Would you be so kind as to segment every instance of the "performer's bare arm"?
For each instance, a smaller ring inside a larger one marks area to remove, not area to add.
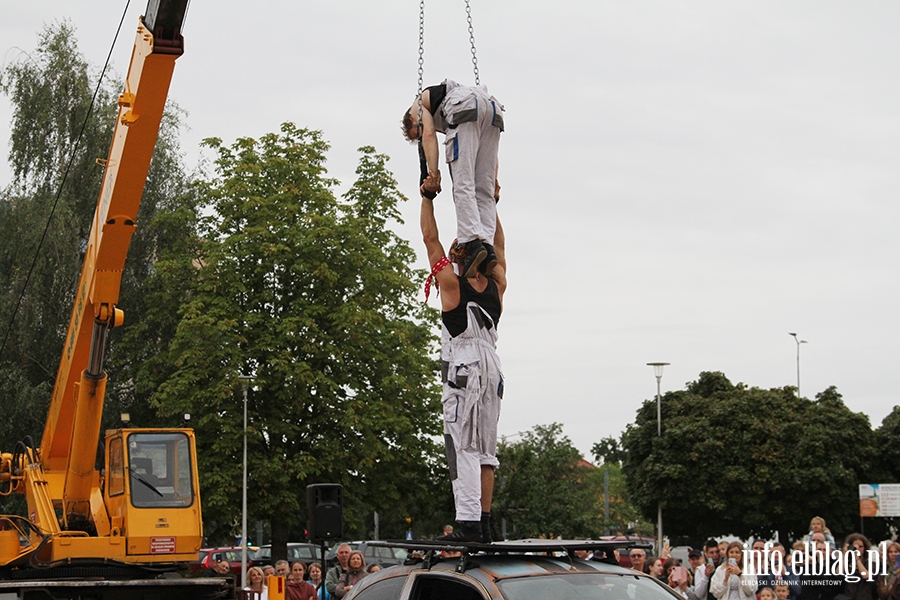
[[[438,231],[434,213],[433,201],[423,197],[420,214],[420,225],[428,256],[429,264],[433,266],[445,256],[444,250],[439,239]],[[442,304],[442,310],[447,311],[456,308],[460,301],[459,282],[450,264],[436,274],[437,281],[440,287],[440,296]]]
[[[503,295],[507,286],[505,248],[505,235],[498,214],[496,225],[496,229],[494,237],[494,251],[497,257],[497,264],[494,268],[491,276],[497,284],[499,295],[502,301]]]
[[[425,89],[422,94],[422,143],[429,174],[424,184],[425,188],[431,191],[440,191],[439,147],[433,117],[431,113],[430,90]],[[417,127],[419,111],[418,97],[409,110],[414,123]]]

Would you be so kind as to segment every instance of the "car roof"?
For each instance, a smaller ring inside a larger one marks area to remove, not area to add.
[[[353,596],[362,595],[364,590],[378,581],[398,577],[406,578],[417,572],[438,572],[473,578],[480,581],[487,590],[506,579],[561,574],[596,573],[648,579],[651,585],[658,585],[658,580],[611,562],[578,559],[574,555],[575,550],[604,551],[609,557],[620,544],[612,541],[518,540],[487,545],[477,544],[452,544],[433,542],[373,542],[369,544],[397,548],[404,548],[421,554],[422,558],[416,561],[408,560],[406,564],[385,569],[363,579]],[[443,558],[441,552],[462,552],[459,557]]]

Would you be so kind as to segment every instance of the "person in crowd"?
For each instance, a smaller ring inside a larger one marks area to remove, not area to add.
[[[788,600],[790,593],[790,589],[788,584],[784,582],[777,582],[774,587],[773,590],[776,600]]]
[[[664,559],[663,566],[662,574],[658,578],[665,583],[669,584],[670,580],[670,576],[675,567],[679,566],[678,560],[673,557],[669,556]]]
[[[289,577],[291,568],[289,562],[286,560],[278,560],[275,564],[275,575],[288,579]]]
[[[869,578],[868,551],[871,547],[871,543],[863,534],[853,533],[846,538],[845,543],[847,551],[855,551],[856,563],[856,571],[859,581],[850,581],[845,577],[844,594],[848,596],[850,600],[877,600],[877,590],[874,578]]]
[[[300,582],[305,580],[306,574],[306,564],[302,561],[294,561],[291,566],[289,581]]]
[[[690,575],[686,568],[682,567],[677,559],[669,558],[666,562],[670,560],[675,560],[675,566],[670,569],[669,572],[667,583],[675,592],[685,600],[689,600],[688,591]]]
[[[726,549],[725,558],[715,571],[710,584],[711,591],[717,600],[755,600],[755,592],[757,585],[755,573],[743,571],[743,545],[739,542],[731,542]]]
[[[748,566],[754,574],[758,575],[767,571],[767,567],[764,563],[765,557],[765,541],[760,539],[754,539],[751,545],[751,552],[748,557]]]
[[[306,563],[301,560],[296,560],[291,563],[291,575],[294,579],[294,581],[306,581]]]
[[[275,575],[275,570],[274,566],[270,565],[266,565],[262,567],[263,574],[266,579],[270,576]]]
[[[723,540],[718,543],[720,559],[721,561],[726,562],[726,556],[729,543]]]
[[[704,545],[704,556],[707,566],[707,575],[710,581],[715,570],[721,562],[722,554],[719,549],[719,543],[715,539],[709,538]],[[706,600],[716,600],[709,587],[707,584],[707,593]],[[712,569],[708,568],[711,564]]]
[[[329,595],[334,596],[337,583],[342,573],[348,569],[348,561],[352,550],[348,544],[342,544],[338,546],[336,553],[337,562],[326,574],[325,587]]]
[[[698,549],[691,549],[688,558],[690,566],[689,572],[691,579],[691,585],[685,590],[688,600],[706,600],[709,586],[709,580],[715,568],[712,564],[707,564],[704,559],[704,553]]]
[[[795,541],[792,545],[792,552],[788,554],[787,559],[789,560],[788,564],[793,565],[793,561],[794,557],[793,552],[798,551],[805,555],[806,551],[806,543],[802,539]]]
[[[758,600],[776,600],[776,598],[773,589],[769,587],[760,588],[757,596]]]
[[[335,587],[335,598],[343,598],[359,580],[363,578],[367,575],[364,558],[361,552],[357,551],[352,551],[348,559],[348,567],[341,575]]]
[[[649,573],[652,562],[648,562],[645,550],[641,549],[632,549],[629,555],[632,562],[632,568],[645,573]]]
[[[199,577],[232,577],[233,575],[230,564],[227,560],[221,559],[213,563],[211,567],[200,571],[197,575]]]
[[[836,548],[836,542],[834,537],[826,525],[825,519],[819,516],[814,516],[810,522],[810,531],[803,539],[803,541],[810,541],[813,533],[822,533],[825,537],[825,541],[829,543],[832,549]]]
[[[811,565],[792,565],[792,571],[803,571],[800,576],[801,594],[799,600],[833,600],[842,591],[843,575],[814,574]],[[806,558],[807,563],[812,563],[814,553],[818,562],[826,560],[826,548],[829,548],[824,532],[813,532],[810,536],[810,543],[809,552]]]
[[[607,562],[606,556],[606,552],[602,550],[589,551],[584,549],[579,549],[574,552],[576,557],[582,560],[588,561]],[[580,540],[589,541],[591,538],[583,538],[579,537],[575,540]]]
[[[784,547],[780,542],[774,542],[770,549],[770,563],[767,569],[764,573],[758,575],[758,591],[765,587],[773,589],[773,594],[775,585],[780,582],[786,583],[789,590],[789,600],[796,600],[801,593],[799,576],[795,574],[790,570],[789,565],[786,561],[788,556]]]
[[[330,600],[332,596],[328,592],[324,585],[324,582],[322,576],[322,566],[318,563],[311,563],[308,568],[310,582],[317,591],[319,600]]]
[[[381,570],[383,568],[379,565],[374,563],[370,565],[369,565],[366,570],[368,574],[374,573]]]
[[[647,573],[649,572],[649,568],[646,564],[646,555],[644,550],[639,548],[632,548],[630,551],[629,556],[631,560],[632,568],[637,571]]]
[[[258,600],[267,600],[267,588],[263,571],[260,567],[254,566],[248,569],[247,573],[248,587],[244,589],[255,593]]]
[[[663,567],[664,561],[660,558],[655,558],[650,564],[647,571],[648,574],[653,577],[659,579],[663,572]]]
[[[316,590],[309,582],[305,581],[306,567],[304,561],[296,561],[291,564],[290,576],[288,577],[287,595],[291,597],[287,600],[293,600],[296,598],[314,600],[316,597]]]
[[[887,546],[885,550],[888,564],[876,578],[876,587],[879,600],[900,600],[900,586],[898,586],[898,569],[900,569],[900,543],[894,542],[886,542]]]

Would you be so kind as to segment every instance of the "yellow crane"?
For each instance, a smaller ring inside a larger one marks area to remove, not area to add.
[[[184,51],[181,29],[189,0],[151,0],[139,23],[124,89],[118,100],[118,114],[58,372],[40,446],[27,439],[18,443],[13,453],[0,454],[0,494],[25,494],[28,516],[0,515],[0,580],[0,595],[15,590],[22,599],[43,588],[52,597],[81,597],[89,586],[91,597],[139,597],[143,594],[190,598],[221,596],[223,580],[157,579],[151,576],[181,562],[196,560],[203,536],[194,434],[188,428],[154,429],[122,428],[105,432],[105,468],[100,472],[95,467],[107,377],[102,367],[108,331],[123,322],[123,314],[117,305],[122,274],[176,60]]]

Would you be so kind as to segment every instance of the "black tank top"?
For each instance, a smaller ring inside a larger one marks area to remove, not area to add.
[[[449,311],[442,311],[442,321],[453,338],[464,332],[468,324],[466,307],[469,301],[475,302],[491,316],[495,326],[499,323],[502,310],[496,282],[491,278],[487,278],[488,284],[483,292],[476,291],[465,277],[458,277],[460,288],[460,300],[457,307]]]
[[[440,84],[426,88],[430,94],[430,99],[429,99],[431,107],[429,112],[433,115],[437,114],[437,112],[446,95],[446,84]]]

